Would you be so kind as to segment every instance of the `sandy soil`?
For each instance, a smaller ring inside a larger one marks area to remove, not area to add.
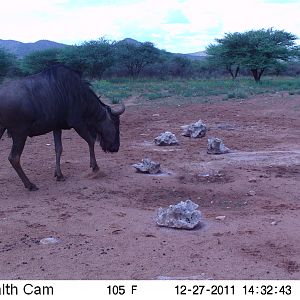
[[[52,134],[28,139],[22,158],[23,167],[29,177],[40,189],[35,192],[26,191],[7,159],[12,142],[5,135],[0,142],[0,201],[0,279],[151,279],[162,278],[221,279],[300,279],[300,115],[300,97],[286,94],[261,95],[241,102],[237,101],[200,104],[179,104],[174,100],[170,104],[156,103],[141,105],[131,100],[121,120],[121,148],[118,154],[104,154],[97,145],[97,157],[101,171],[95,175],[89,170],[88,147],[73,131],[65,131],[63,135],[64,152],[62,159],[62,169],[67,180],[63,182],[55,182],[54,175],[55,158]],[[191,231],[157,227],[154,220],[157,209],[191,198],[203,213],[203,221],[200,227]],[[210,129],[206,137],[201,139],[192,139],[181,136],[180,126],[194,122],[203,119]],[[164,173],[158,176],[137,173],[131,165],[146,157],[160,162]],[[220,137],[231,150],[230,154],[214,156],[206,153],[207,137]],[[160,147],[153,145],[153,139],[162,132],[168,130],[174,132],[180,141],[180,146]],[[40,240],[48,237],[56,238],[59,242],[55,244],[41,244]],[[215,218],[220,215],[227,216],[223,221]]]

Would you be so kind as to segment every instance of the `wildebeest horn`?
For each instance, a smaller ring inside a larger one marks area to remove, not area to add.
[[[123,102],[121,103],[121,107],[117,109],[113,109],[112,107],[111,112],[114,116],[118,116],[122,114],[122,112],[123,114],[125,110],[125,106]]]

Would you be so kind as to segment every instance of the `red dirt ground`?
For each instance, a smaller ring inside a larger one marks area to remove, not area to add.
[[[0,279],[152,279],[169,277],[199,279],[300,279],[300,195],[299,191],[300,169],[300,97],[286,94],[261,95],[245,101],[227,101],[202,104],[183,104],[175,100],[167,105],[158,102],[141,105],[132,99],[121,119],[121,148],[118,154],[104,154],[97,144],[97,157],[101,171],[95,175],[89,170],[88,148],[84,141],[72,131],[65,131],[63,135],[64,152],[62,159],[62,169],[67,181],[55,182],[54,175],[55,158],[52,134],[28,139],[22,158],[22,164],[28,176],[40,189],[34,193],[26,190],[7,160],[12,141],[4,135],[0,143],[0,201]],[[191,231],[157,227],[154,220],[157,209],[191,198],[198,205],[204,217],[201,227]],[[211,128],[204,139],[191,139],[181,136],[180,126],[198,121],[200,118]],[[160,163],[165,174],[157,176],[136,173],[132,165],[146,156]],[[220,137],[233,153],[215,156],[206,154],[207,137]],[[174,132],[180,141],[180,146],[160,147],[153,145],[153,139],[166,130]],[[39,240],[52,236],[60,241],[55,244],[41,244]],[[221,215],[227,216],[223,221],[215,218]],[[248,191],[254,191],[253,196],[247,195]]]

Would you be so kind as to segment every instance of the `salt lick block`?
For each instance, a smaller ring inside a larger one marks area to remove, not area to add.
[[[157,212],[156,221],[157,225],[167,227],[182,229],[192,229],[196,227],[200,223],[202,216],[201,212],[197,209],[198,205],[189,200],[179,202],[177,205],[171,205],[167,208],[159,208]]]

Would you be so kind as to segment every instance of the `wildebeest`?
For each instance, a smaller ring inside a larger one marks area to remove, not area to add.
[[[101,102],[97,95],[93,92],[88,83],[81,78],[80,74],[73,70],[62,65],[56,65],[40,73],[20,79],[4,83],[0,88],[0,139],[6,130],[12,138],[13,142],[11,151],[9,155],[9,161],[21,179],[27,189],[32,190],[37,190],[36,185],[31,182],[25,174],[20,164],[20,159],[27,137],[31,137],[41,135],[53,131],[55,144],[56,160],[55,176],[60,180],[64,180],[60,167],[60,158],[62,151],[61,133],[63,129],[69,129],[74,128],[77,133],[88,143],[90,155],[90,166],[95,172],[99,170],[96,160],[94,150],[94,146],[96,138],[100,140],[100,144],[104,152],[117,152],[120,146],[119,127],[119,117],[125,110],[125,105],[116,110]]]

